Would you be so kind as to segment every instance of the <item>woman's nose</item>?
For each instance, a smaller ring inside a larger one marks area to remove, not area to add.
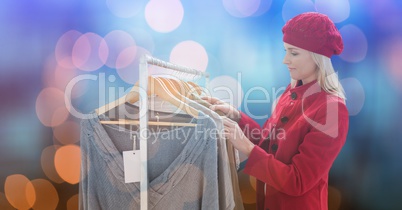
[[[287,55],[285,55],[283,59],[283,63],[285,64],[289,64],[289,60]]]

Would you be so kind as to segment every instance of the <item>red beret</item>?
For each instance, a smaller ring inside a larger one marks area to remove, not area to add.
[[[315,12],[306,12],[298,15],[286,22],[286,23],[282,29],[284,42],[306,50],[310,51],[326,56],[330,58],[334,54],[339,55],[343,49],[343,43],[342,38],[339,32],[332,21],[326,15]]]

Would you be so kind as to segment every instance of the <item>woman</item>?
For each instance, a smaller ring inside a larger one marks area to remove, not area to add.
[[[343,43],[339,32],[332,21],[325,15],[313,12],[298,15],[287,22],[283,28],[283,38],[286,54],[283,61],[288,67],[292,81],[281,96],[271,116],[265,123],[262,128],[252,119],[228,104],[214,98],[205,99],[212,103],[211,109],[223,111],[229,117],[224,121],[227,139],[241,152],[249,157],[243,171],[257,179],[257,208],[274,210],[283,209],[289,210],[300,209],[314,210],[319,209],[328,209],[328,176],[330,168],[345,142],[348,129],[348,113],[345,103],[345,95],[332,66],[330,58],[333,54],[340,54],[343,49]]]

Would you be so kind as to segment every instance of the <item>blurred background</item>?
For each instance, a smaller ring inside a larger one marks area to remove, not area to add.
[[[281,28],[288,19],[303,12],[316,11],[326,14],[333,20],[343,36],[345,49],[342,55],[332,57],[334,66],[345,89],[350,116],[350,128],[346,143],[330,172],[329,209],[402,209],[402,127],[399,123],[402,113],[399,109],[402,104],[402,1],[392,0],[204,0],[200,1],[156,0],[147,1],[143,0],[1,0],[0,8],[0,209],[77,209],[80,159],[80,116],[126,93],[138,79],[138,61],[143,54],[149,54],[157,58],[208,72],[212,76],[208,86],[213,95],[232,103],[240,109],[254,116],[261,125],[270,114],[272,103],[283,91],[289,82],[289,74],[282,62],[284,54]],[[246,209],[255,209],[255,186],[252,178],[240,172],[240,184]],[[219,87],[226,87],[235,92],[235,96],[230,96]],[[256,100],[264,103],[251,102],[246,100]]]

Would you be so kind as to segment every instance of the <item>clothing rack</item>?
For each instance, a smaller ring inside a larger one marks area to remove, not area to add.
[[[149,183],[148,176],[147,151],[148,129],[148,97],[147,93],[148,89],[148,65],[155,65],[164,68],[172,70],[175,72],[179,72],[185,75],[193,75],[193,79],[201,77],[205,77],[206,88],[208,87],[209,79],[209,74],[205,72],[198,71],[198,70],[175,64],[164,61],[153,57],[149,55],[145,55],[141,57],[139,68],[139,95],[140,93],[139,103],[140,111],[139,109],[140,122],[139,126],[140,138],[140,155],[141,163],[140,172],[141,176],[140,183],[140,204],[141,210],[148,210],[148,187]]]

